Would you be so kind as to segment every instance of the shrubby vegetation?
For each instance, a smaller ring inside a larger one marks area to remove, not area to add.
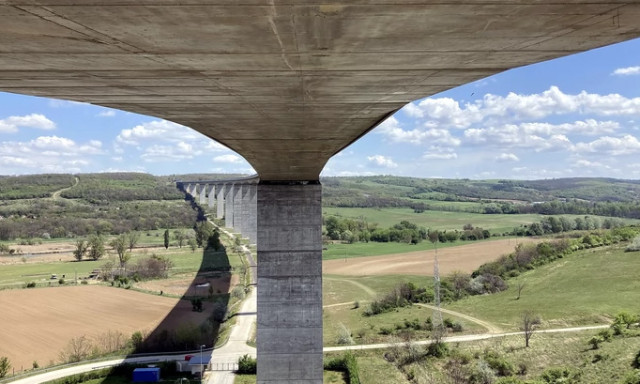
[[[116,234],[137,230],[151,230],[163,228],[187,227],[195,221],[198,213],[188,208],[190,204],[182,201],[185,197],[175,186],[166,179],[137,173],[78,174],[79,183],[74,186],[74,176],[70,175],[41,175],[0,178],[0,240],[14,240],[20,238],[57,238],[78,236]],[[41,197],[49,197],[54,191],[73,186],[61,192],[62,199],[37,199]]]
[[[360,384],[359,369],[357,360],[354,355],[350,352],[346,352],[345,354],[339,357],[335,357],[328,360],[325,360],[324,365],[325,370],[342,372],[346,373],[347,379],[349,384]]]
[[[377,223],[368,223],[363,219],[343,218],[335,216],[323,217],[325,229],[325,239],[336,241],[338,240],[350,243],[361,242],[395,242],[413,244],[417,244],[427,239],[433,239],[433,241],[446,242],[454,242],[460,240],[482,240],[491,236],[489,231],[469,224],[465,225],[461,231],[456,230],[450,231],[430,231],[423,227],[419,227],[415,224],[405,220],[388,228],[379,228]]]
[[[0,177],[0,200],[28,199],[37,198],[48,197],[55,191],[72,186],[75,182],[73,175],[65,174],[41,174],[39,175],[29,175],[13,177]]]
[[[77,175],[80,181],[77,186],[62,192],[61,196],[70,199],[82,199],[95,204],[108,204],[113,201],[159,200],[182,200],[185,196],[172,184],[151,175],[140,173],[101,173],[97,174],[85,174]]]

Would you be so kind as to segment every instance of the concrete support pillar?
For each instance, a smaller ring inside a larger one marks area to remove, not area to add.
[[[251,191],[251,184],[245,184],[242,188],[242,197],[241,214],[241,218],[240,231],[243,237],[249,238],[250,217]]]
[[[241,232],[242,214],[242,203],[243,185],[241,184],[234,185],[233,209],[233,227],[236,231]]]
[[[189,183],[188,185],[187,183],[186,189],[185,189],[188,195],[195,199],[194,192],[194,184]]]
[[[216,186],[215,184],[211,184],[208,193],[208,207],[210,208],[214,208],[215,203],[216,199]]]
[[[223,183],[222,185],[218,185],[217,192],[216,202],[217,206],[216,209],[216,219],[220,219],[224,217],[224,209],[225,205],[224,201],[225,191],[225,186]]]
[[[248,185],[249,191],[249,195],[248,204],[249,210],[248,215],[247,236],[249,239],[251,244],[256,244],[257,240],[257,185],[255,184]]]
[[[258,263],[257,272],[258,280],[257,303],[257,384],[310,383],[319,384],[323,382],[322,294],[322,265],[321,261],[322,245],[321,186],[318,182],[305,184],[301,183],[289,183],[271,184],[263,182],[257,186],[257,236]]]
[[[207,184],[203,184],[200,186],[199,197],[199,204],[202,205],[206,204],[206,196]]]
[[[225,226],[229,228],[233,228],[234,222],[234,212],[233,210],[234,206],[235,184],[228,184],[225,188]]]

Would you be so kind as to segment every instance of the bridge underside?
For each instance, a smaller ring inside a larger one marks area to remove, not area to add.
[[[320,266],[321,238],[320,186],[314,183],[328,159],[408,102],[509,69],[633,38],[640,35],[640,3],[608,0],[569,0],[550,3],[536,0],[444,1],[329,0],[325,2],[262,0],[231,1],[213,0],[0,0],[0,90],[17,93],[80,101],[155,116],[186,125],[234,149],[251,163],[261,180],[257,188],[257,238],[259,265],[258,383],[321,383],[322,314]],[[244,195],[230,189],[219,192],[225,199],[224,212],[241,218],[230,203]]]
[[[87,102],[163,118],[191,127],[241,153],[252,165],[263,180],[316,180],[327,159],[406,103],[511,68],[554,58],[639,36],[640,4],[632,2],[577,0],[553,2],[502,0],[487,2],[449,0],[435,4],[429,1],[331,1],[323,2],[250,0],[246,1],[100,0],[0,0],[0,90]]]

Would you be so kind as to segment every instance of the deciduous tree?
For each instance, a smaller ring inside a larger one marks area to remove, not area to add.
[[[77,261],[81,261],[82,259],[86,253],[88,248],[88,243],[83,240],[80,240],[76,241],[75,246],[76,247],[73,252],[74,257]]]
[[[93,259],[93,260],[97,260],[101,258],[105,253],[104,240],[101,236],[97,235],[92,235],[88,241],[88,245],[90,248],[88,252],[89,253],[89,257]]]
[[[5,356],[1,356],[3,357],[0,357],[0,378],[1,378],[5,377],[8,373],[10,368],[11,368],[11,364],[9,358]]]
[[[521,331],[523,331],[525,338],[525,346],[529,348],[529,343],[531,338],[537,329],[537,327],[541,324],[541,320],[539,316],[532,311],[528,310],[523,313],[521,319]]]

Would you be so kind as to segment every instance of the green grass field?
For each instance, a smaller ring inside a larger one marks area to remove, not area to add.
[[[341,243],[324,244],[323,257],[324,260],[339,259],[355,257],[373,256],[412,252],[417,251],[431,250],[435,248],[434,244],[426,240],[416,244],[412,244],[392,242],[385,243],[375,242],[371,242],[367,243],[361,242],[351,244]],[[472,243],[468,241],[459,241],[452,243],[437,243],[438,249]],[[491,241],[488,239],[485,241]]]
[[[352,218],[364,217],[369,223],[377,223],[382,227],[386,228],[405,220],[430,229],[447,230],[461,230],[466,223],[489,230],[493,233],[499,234],[510,231],[515,227],[540,221],[543,215],[533,214],[485,214],[461,212],[427,211],[420,213],[415,213],[411,208],[346,208],[324,207],[323,212],[324,216],[331,215]],[[633,224],[640,223],[640,220],[628,219],[621,219],[624,223]],[[582,215],[561,215],[569,218],[582,217]]]
[[[91,271],[98,269],[109,260],[117,263],[117,256],[111,253],[99,260],[67,261],[31,262],[3,265],[0,269],[0,287],[16,287],[34,281],[40,286],[58,285],[58,280],[50,280],[51,275],[56,274],[60,279],[64,275],[67,283],[71,282],[77,274],[78,279],[88,276]],[[189,272],[194,272],[201,268],[208,269],[229,266],[234,268],[243,266],[241,259],[231,253],[228,259],[220,252],[210,252],[203,263],[203,250],[200,248],[193,252],[189,247],[178,248],[174,247],[167,249],[142,250],[142,252],[134,252],[129,263],[132,264],[144,257],[154,254],[167,257],[174,263],[170,274]],[[20,261],[20,257],[15,257],[16,261]]]
[[[498,294],[469,297],[446,306],[446,308],[461,312],[514,329],[522,312],[530,309],[540,314],[546,328],[602,323],[620,311],[624,310],[640,314],[640,252],[624,252],[624,244],[577,252],[552,263],[522,274],[518,279],[525,284],[520,300],[515,300],[517,282],[513,279],[508,281],[510,288]]]

